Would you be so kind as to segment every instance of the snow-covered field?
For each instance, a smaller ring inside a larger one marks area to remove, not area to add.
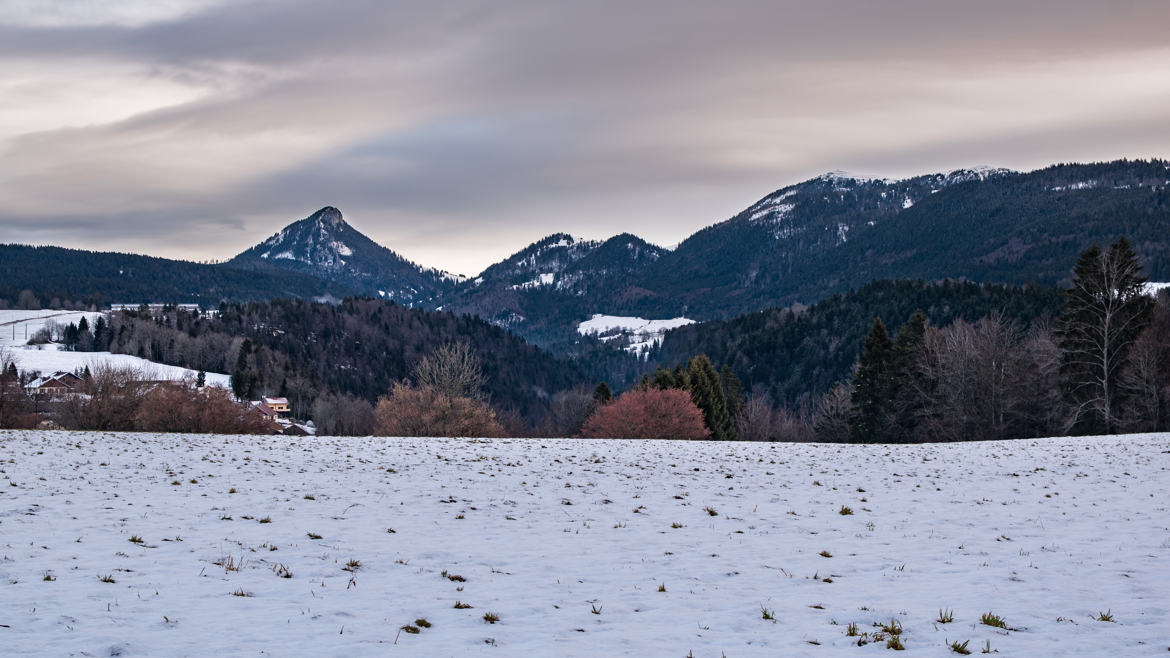
[[[49,322],[54,322],[61,326],[79,322],[83,316],[91,326],[102,313],[89,312],[43,310],[39,311],[15,310],[0,310],[0,347],[9,350],[19,369],[23,371],[38,371],[45,375],[58,371],[72,372],[87,367],[93,369],[99,365],[139,370],[147,379],[160,380],[172,380],[195,379],[197,372],[184,368],[156,363],[135,356],[105,352],[79,352],[63,351],[55,344],[28,346],[27,341]],[[209,385],[230,387],[230,375],[208,372],[205,379]]]
[[[651,348],[660,345],[666,332],[672,329],[692,324],[696,321],[683,317],[668,319],[652,320],[636,317],[594,314],[591,318],[578,324],[577,331],[579,335],[596,335],[603,341],[623,336],[628,338],[630,342],[625,349],[635,355],[641,355]]]
[[[902,627],[901,642],[910,654],[940,656],[957,640],[977,654],[987,644],[1001,655],[1166,655],[1170,638],[1170,435],[1152,435],[947,445],[875,446],[588,440],[472,440],[252,437],[48,432],[0,432],[0,647],[5,655],[491,655],[838,656],[883,654],[884,640],[860,646],[849,625],[870,639],[892,620]],[[980,624],[984,612],[1001,616],[1008,630]],[[954,611],[952,623],[939,623],[939,609]]]

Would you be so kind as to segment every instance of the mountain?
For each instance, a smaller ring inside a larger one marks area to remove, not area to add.
[[[344,286],[305,274],[275,269],[271,271],[245,271],[212,265],[130,254],[8,244],[0,246],[0,303],[17,306],[22,291],[29,290],[41,305],[50,306],[53,300],[99,306],[110,303],[196,303],[210,307],[218,306],[221,301],[238,302],[261,301],[279,297],[323,300],[338,300],[355,292]]]
[[[310,275],[339,284],[358,293],[411,306],[427,303],[452,288],[454,284],[444,273],[417,265],[372,240],[347,223],[338,208],[324,207],[306,218],[292,223],[271,237],[232,259],[224,266],[233,268],[260,271],[286,270]]]
[[[979,281],[1058,283],[1065,280],[1078,253],[1092,242],[1105,243],[1127,235],[1144,258],[1147,272],[1158,281],[1170,276],[1170,168],[1165,161],[1122,161],[1108,163],[1055,166],[1024,174],[1001,169],[964,170],[897,180],[864,178],[836,172],[775,191],[728,220],[695,233],[641,274],[634,285],[649,292],[639,300],[617,300],[617,311],[663,318],[683,314],[700,319],[713,319],[798,302],[807,304],[880,278],[965,278]]]
[[[673,250],[660,249],[626,233],[598,244],[555,233],[487,269],[480,277],[457,286],[439,300],[445,309],[475,314],[561,353],[574,350],[573,328],[596,313],[654,319],[685,317],[700,320],[720,320],[763,309],[811,303],[880,279],[966,279],[985,282],[1058,284],[1066,280],[1077,255],[1091,242],[1108,243],[1125,234],[1135,244],[1153,280],[1170,280],[1170,168],[1165,161],[1120,161],[1110,163],[1058,165],[1027,173],[988,168],[966,169],[893,180],[833,172],[774,191],[725,221],[696,232]]]
[[[837,171],[775,190],[728,219],[694,233],[673,250],[661,249],[629,233],[594,242],[558,232],[532,244],[469,280],[457,282],[444,273],[420,267],[364,236],[346,222],[337,208],[325,207],[219,267],[71,250],[18,251],[29,247],[6,247],[13,255],[0,260],[0,297],[12,300],[25,287],[43,298],[80,299],[99,294],[106,302],[150,300],[215,302],[285,296],[305,299],[365,295],[402,304],[475,315],[563,355],[596,352],[600,347],[575,334],[576,326],[596,314],[652,319],[722,320],[764,309],[807,305],[880,279],[963,279],[982,282],[1057,284],[1065,282],[1079,252],[1091,242],[1108,243],[1123,235],[1130,238],[1153,280],[1170,281],[1170,167],[1162,160],[1057,165],[1026,173],[984,168],[923,175],[900,180],[869,178]]]
[[[557,233],[538,241],[487,269],[475,279],[461,283],[442,299],[443,310],[476,315],[500,326],[509,328],[544,345],[575,341],[575,325],[597,308],[610,305],[615,297],[638,294],[630,290],[630,284],[646,267],[660,259],[666,251],[630,234],[621,234],[603,242],[580,240],[563,233]]]

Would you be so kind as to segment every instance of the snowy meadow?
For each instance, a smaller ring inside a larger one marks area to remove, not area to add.
[[[899,446],[588,440],[487,440],[179,435],[0,431],[0,651],[6,655],[506,655],[823,656],[876,655],[898,647],[917,655],[950,655],[953,649],[1010,655],[1166,655],[1170,639],[1170,435],[1150,435]]]

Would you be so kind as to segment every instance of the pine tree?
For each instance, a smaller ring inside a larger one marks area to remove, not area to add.
[[[1065,302],[1057,322],[1057,341],[1062,352],[1060,372],[1065,395],[1074,408],[1074,423],[1084,431],[1113,433],[1117,431],[1127,395],[1121,383],[1135,341],[1150,321],[1154,301],[1144,293],[1145,278],[1140,260],[1123,236],[1104,251],[1094,244],[1081,253],[1074,269],[1070,288],[1064,291]]]
[[[733,422],[732,425],[734,428],[734,421],[742,412],[745,404],[743,387],[739,380],[726,364],[720,369],[720,383],[726,402],[729,414]]]
[[[607,384],[603,380],[596,388],[593,394],[593,400],[599,405],[604,405],[609,403],[613,398],[612,393]]]
[[[679,374],[677,370],[675,372],[659,367],[657,367],[650,381],[653,387],[661,390],[665,390],[679,388],[685,388],[684,382],[684,377]]]
[[[927,319],[922,310],[918,308],[899,330],[894,340],[891,368],[890,392],[893,405],[889,440],[897,442],[906,442],[911,437],[920,414],[922,403],[914,384],[914,365],[924,341]]]
[[[99,316],[94,324],[94,351],[106,351],[108,347],[107,325],[103,316]]]
[[[252,343],[250,339],[244,339],[239,352],[235,368],[231,375],[231,388],[236,397],[241,400],[248,400],[252,399],[255,386],[255,375],[249,370],[248,357],[252,349]]]
[[[848,421],[850,440],[857,443],[873,443],[884,442],[889,439],[890,415],[892,406],[891,373],[894,360],[894,346],[881,319],[877,318],[863,345],[858,367],[853,379],[852,410]]]
[[[699,355],[688,362],[685,372],[686,385],[695,403],[703,413],[704,421],[714,440],[734,440],[734,427],[728,410],[726,397],[721,386],[718,374],[709,358],[704,355]]]
[[[196,388],[203,388],[206,384],[206,372],[202,369],[198,371],[196,379]]]

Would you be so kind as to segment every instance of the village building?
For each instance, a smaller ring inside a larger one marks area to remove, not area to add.
[[[69,372],[59,371],[50,375],[37,378],[28,384],[27,388],[30,395],[42,398],[55,399],[71,392],[80,386],[83,380],[75,374]]]
[[[291,408],[288,399],[284,397],[264,397],[261,402],[275,412],[279,417],[284,417],[291,413]]]

